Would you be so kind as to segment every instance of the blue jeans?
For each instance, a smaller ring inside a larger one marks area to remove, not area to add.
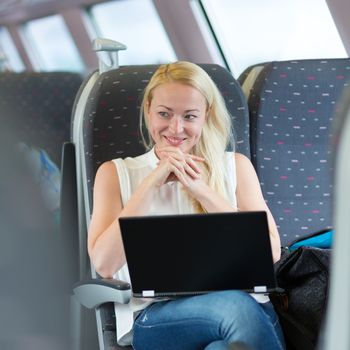
[[[133,345],[135,350],[204,350],[221,350],[225,349],[250,350],[272,350],[285,348],[284,341],[278,318],[271,303],[260,304],[247,293],[239,291],[223,291],[190,297],[185,297],[173,300],[154,303],[141,312],[135,321],[134,326]]]

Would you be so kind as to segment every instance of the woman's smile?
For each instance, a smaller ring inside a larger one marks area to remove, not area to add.
[[[178,147],[182,145],[186,139],[187,138],[181,138],[169,136],[164,136],[165,139],[170,146]]]

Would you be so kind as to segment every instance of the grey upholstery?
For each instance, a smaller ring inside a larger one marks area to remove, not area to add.
[[[0,117],[2,128],[6,126],[8,130],[13,135],[13,141],[17,143],[23,142],[30,146],[38,147],[46,151],[51,160],[59,167],[61,160],[62,145],[66,141],[70,141],[71,116],[75,98],[83,79],[80,74],[68,72],[24,72],[20,73],[6,72],[0,72]],[[66,258],[74,260],[73,255],[77,253],[73,248],[76,237],[68,230],[64,230],[60,238],[67,248]],[[36,183],[50,174],[41,174],[41,178],[35,178]],[[61,217],[65,221],[67,210]],[[76,278],[77,273],[70,275],[72,279]],[[76,264],[70,268],[76,270]],[[7,149],[9,154],[14,152]]]
[[[61,149],[64,142],[70,139],[71,114],[75,97],[83,79],[78,73],[60,72],[34,73],[23,72],[23,73],[2,72],[0,76],[0,119],[3,120],[14,129],[19,140],[31,146],[39,147],[45,150],[53,161],[59,166],[61,158]]]
[[[274,216],[281,235],[282,245],[286,245],[298,238],[332,226],[332,196],[333,192],[332,169],[330,165],[329,146],[331,131],[331,125],[337,101],[340,97],[350,78],[350,59],[329,59],[327,60],[306,60],[267,63],[253,84],[249,97],[250,123],[250,133],[252,160],[258,174],[265,199]]]

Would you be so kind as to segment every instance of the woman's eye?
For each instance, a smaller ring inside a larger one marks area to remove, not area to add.
[[[169,116],[168,112],[161,111],[157,113],[162,117],[165,118]]]
[[[188,114],[184,116],[184,119],[188,120],[192,120],[196,118],[197,116],[192,114]]]

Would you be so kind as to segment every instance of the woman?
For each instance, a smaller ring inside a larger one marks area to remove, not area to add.
[[[225,151],[231,137],[230,117],[222,97],[215,84],[203,69],[189,62],[177,62],[160,66],[151,79],[145,90],[141,111],[141,126],[144,119],[149,135],[149,152],[136,158],[118,159],[102,164],[96,175],[94,190],[94,205],[88,240],[88,252],[97,272],[103,277],[115,277],[130,282],[118,221],[118,217],[127,216],[214,212],[227,212],[263,210],[267,212],[273,258],[276,262],[280,257],[280,241],[275,222],[263,198],[256,174],[249,160],[241,154]],[[132,298],[127,306],[116,306],[118,344],[133,344],[135,349],[226,349],[235,344],[242,344],[249,349],[283,349],[283,339],[277,317],[267,296],[261,297],[237,291],[226,291],[153,303],[148,300]]]

